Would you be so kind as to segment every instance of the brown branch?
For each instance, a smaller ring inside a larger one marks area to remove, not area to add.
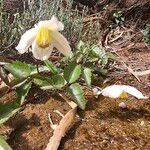
[[[149,75],[150,73],[150,69],[148,70],[143,71],[139,71],[137,72],[136,70],[135,74],[138,76],[142,76]]]
[[[50,139],[48,144],[45,150],[57,150],[60,144],[62,137],[64,137],[66,133],[71,127],[75,119],[77,109],[77,105],[73,102],[72,101],[68,103],[72,108],[61,120],[59,124],[55,129],[53,135]]]

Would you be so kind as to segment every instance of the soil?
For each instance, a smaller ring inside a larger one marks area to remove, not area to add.
[[[77,120],[73,126],[61,141],[60,149],[67,150],[71,149],[73,150],[77,149],[92,150],[105,149],[122,150],[126,149],[131,150],[135,149],[138,150],[150,150],[150,103],[150,99],[144,100],[138,100],[132,97],[125,99],[111,99],[100,96],[98,99],[92,97],[88,97],[88,102],[87,107],[85,111],[78,110],[78,115]],[[58,110],[64,114],[70,109],[67,103],[60,97],[55,94],[42,92],[42,91],[36,89],[35,88],[27,99],[27,103],[23,106],[20,112],[19,112],[6,123],[0,126],[0,133],[7,136],[8,140],[7,140],[11,147],[16,150],[41,150],[45,149],[50,137],[52,136],[53,132],[50,126],[50,123],[48,118],[48,114],[50,114],[54,123],[58,123],[61,118],[59,115],[54,112],[54,110]],[[141,83],[137,81],[137,79],[129,74],[122,74],[116,71],[112,71],[110,75],[102,79],[101,77],[100,82],[105,82],[104,86],[107,84],[126,84],[133,85],[146,95],[150,96],[150,80],[149,76],[141,77]],[[133,69],[142,70],[150,69],[149,66],[150,58],[150,54],[148,49],[143,49],[139,50],[133,51],[120,52],[122,59],[133,67]],[[15,92],[11,91],[6,96],[1,97],[1,101],[9,101],[15,98]],[[123,109],[118,106],[122,100],[128,106]],[[101,87],[101,83],[97,84]]]

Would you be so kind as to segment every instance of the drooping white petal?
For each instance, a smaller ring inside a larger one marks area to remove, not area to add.
[[[30,29],[27,31],[22,35],[20,40],[19,43],[16,48],[18,51],[18,52],[22,54],[26,52],[31,45],[35,38],[37,30],[35,29],[37,28],[34,28]]]
[[[67,40],[61,33],[57,32],[53,32],[52,35],[54,48],[55,46],[60,52],[66,56],[71,56],[72,54],[71,48],[68,41]]]
[[[119,98],[123,92],[127,93],[139,99],[146,99],[149,97],[143,96],[143,94],[135,88],[131,86],[125,85],[111,85],[113,86],[109,86],[105,88],[101,91],[102,95],[107,97],[114,98]]]
[[[129,94],[137,98],[138,99],[146,99],[149,97],[144,96],[141,92],[134,87],[126,85],[122,85],[124,91]]]
[[[32,51],[33,55],[35,58],[44,61],[42,60],[47,60],[50,56],[53,49],[53,45],[51,44],[49,47],[45,48],[40,48],[37,44],[35,40],[32,45]]]
[[[122,94],[123,90],[122,86],[118,85],[111,85],[113,86],[109,86],[105,88],[101,91],[102,95],[108,97],[113,98],[117,98]]]
[[[45,27],[52,31],[62,31],[64,28],[64,26],[62,22],[58,21],[58,20],[55,16],[51,16],[53,17],[49,20],[40,21],[37,25],[36,27],[40,28],[44,26]]]

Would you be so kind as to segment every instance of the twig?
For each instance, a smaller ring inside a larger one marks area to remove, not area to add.
[[[125,64],[126,67],[131,74],[140,82],[140,80],[137,75],[133,70],[133,69],[129,67]]]
[[[104,19],[100,18],[102,17],[96,16],[94,17],[84,18],[83,21],[84,23],[89,22],[94,20],[95,22],[95,20],[104,21]]]
[[[54,110],[54,112],[61,116],[63,119],[64,115],[58,110]]]
[[[150,73],[150,69],[148,70],[135,72],[136,75],[138,76],[142,76],[149,75]]]
[[[64,137],[66,133],[72,126],[75,119],[77,108],[77,104],[72,101],[69,101],[66,96],[62,96],[62,94],[58,94],[71,106],[72,109],[65,115],[64,115],[57,126],[54,127],[56,128],[53,127],[54,125],[51,119],[50,119],[49,119],[51,124],[53,125],[51,126],[54,130],[53,135],[50,139],[48,144],[45,150],[57,150],[59,146],[60,142],[62,138],[63,137]],[[50,114],[49,117],[50,118]]]
[[[124,31],[122,31],[118,36],[113,39],[108,42],[110,43],[115,42],[117,40],[123,35]]]
[[[48,118],[50,123],[50,127],[54,130],[56,129],[57,125],[58,124],[54,124],[51,118],[50,114],[48,114]]]

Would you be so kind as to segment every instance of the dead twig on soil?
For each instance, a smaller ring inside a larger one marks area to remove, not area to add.
[[[62,138],[63,137],[64,137],[66,133],[71,127],[72,126],[75,119],[77,108],[77,104],[76,104],[72,101],[69,102],[66,98],[66,97],[64,98],[64,96],[63,98],[61,94],[58,94],[64,99],[65,99],[66,102],[67,100],[67,102],[71,107],[72,108],[61,120],[58,125],[54,128],[54,132],[52,137],[51,137],[47,146],[45,150],[57,150],[60,144],[60,142]],[[53,129],[54,125],[54,124],[51,125]]]
[[[149,75],[150,73],[150,69],[148,70],[135,72],[136,75],[138,76],[142,76]]]
[[[132,68],[129,67],[125,64],[124,64],[127,69],[128,69],[129,73],[131,73],[140,83],[140,80],[137,75],[136,72],[134,72]]]

